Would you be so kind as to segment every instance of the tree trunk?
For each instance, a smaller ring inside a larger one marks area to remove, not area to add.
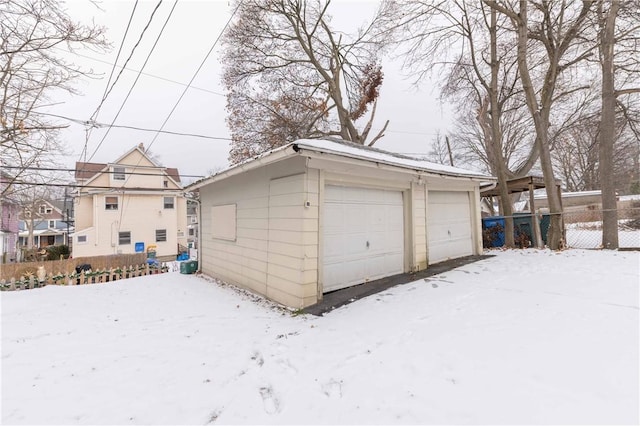
[[[489,94],[491,125],[491,140],[492,148],[498,181],[501,208],[505,218],[505,228],[504,232],[505,242],[505,247],[511,248],[514,247],[514,235],[513,210],[510,196],[509,195],[507,181],[507,167],[502,148],[502,131],[500,121],[500,115],[498,97],[498,74],[500,65],[497,59],[497,11],[491,8],[491,22],[489,30],[490,34],[491,80]]]
[[[618,225],[617,208],[614,178],[614,162],[613,158],[615,137],[615,113],[616,101],[614,79],[614,63],[615,24],[619,6],[619,1],[613,0],[606,15],[600,14],[604,20],[601,24],[600,38],[602,65],[602,105],[599,138],[599,172],[602,195],[603,225],[602,245],[604,249],[617,249],[619,245],[618,236]]]

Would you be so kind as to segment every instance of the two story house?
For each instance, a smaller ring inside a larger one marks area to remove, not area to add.
[[[145,151],[144,146],[139,144],[111,163],[105,164],[99,163],[77,162],[75,176],[78,187],[74,200],[75,222],[75,232],[73,236],[73,257],[79,257],[154,251],[157,256],[175,256],[187,248],[187,204],[181,184],[178,169],[160,166]]]
[[[40,200],[32,202],[30,206],[23,206],[20,213],[20,223],[19,246],[28,248],[32,247],[43,248],[55,245],[69,245],[69,233],[73,230],[69,222],[68,214],[65,210],[64,201],[57,201]]]

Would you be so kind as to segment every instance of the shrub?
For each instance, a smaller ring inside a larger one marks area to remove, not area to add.
[[[61,256],[65,259],[69,258],[70,252],[68,245],[58,245],[56,246],[51,246],[47,247],[47,256],[46,260],[60,260]]]

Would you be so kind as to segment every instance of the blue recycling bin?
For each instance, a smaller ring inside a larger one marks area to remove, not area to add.
[[[505,236],[504,232],[505,226],[505,220],[503,216],[494,216],[492,217],[487,217],[482,219],[483,235],[491,234],[490,242],[490,247],[500,247],[504,246],[505,240]]]

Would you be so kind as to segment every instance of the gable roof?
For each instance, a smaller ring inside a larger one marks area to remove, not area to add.
[[[308,156],[313,155],[333,155],[373,163],[394,166],[411,171],[434,175],[469,178],[486,181],[494,181],[495,178],[480,172],[434,163],[418,157],[395,153],[371,147],[337,139],[302,139],[264,153],[240,163],[234,165],[209,177],[201,179],[187,186],[185,190],[195,190],[211,182],[254,168],[298,155]]]
[[[76,162],[75,175],[76,180],[91,180],[99,174],[108,172],[109,164],[103,163]],[[117,164],[130,154],[136,150],[157,168],[164,169],[165,174],[177,184],[180,185],[181,181],[179,172],[177,168],[168,168],[160,165],[145,153],[144,144],[139,144],[134,147],[122,155],[115,161],[110,164]]]

